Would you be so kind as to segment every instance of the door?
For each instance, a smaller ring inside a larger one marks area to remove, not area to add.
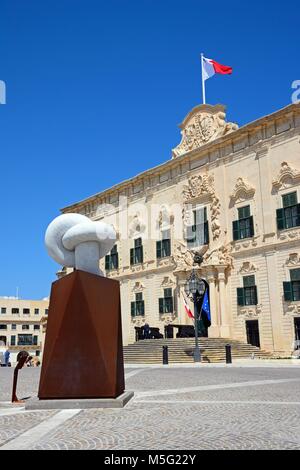
[[[257,347],[260,347],[259,328],[258,320],[250,320],[245,322],[246,323],[247,343]]]
[[[295,335],[296,345],[296,349],[300,349],[300,318],[294,318]]]

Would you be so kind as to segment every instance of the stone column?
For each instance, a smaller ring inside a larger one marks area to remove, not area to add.
[[[208,336],[216,338],[216,337],[220,337],[220,327],[219,323],[217,305],[216,298],[216,294],[215,275],[214,268],[210,268],[208,271],[207,276],[207,280],[209,284],[209,293],[210,305],[211,321],[211,325],[208,329]]]
[[[225,281],[225,272],[226,266],[220,265],[217,268],[218,272],[219,292],[219,297],[220,319],[221,319],[220,326],[220,336],[224,338],[230,338],[230,318],[226,300]]]

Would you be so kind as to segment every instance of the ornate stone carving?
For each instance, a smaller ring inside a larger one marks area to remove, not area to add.
[[[283,308],[285,316],[286,315],[300,315],[300,302],[284,302],[284,308]]]
[[[129,224],[129,237],[131,238],[135,236],[140,235],[144,233],[146,228],[146,225],[140,216],[139,212],[132,217],[132,218]]]
[[[249,318],[253,318],[257,317],[261,314],[262,310],[262,306],[260,303],[260,305],[245,307],[238,307],[238,313],[237,311],[238,316],[243,316]]]
[[[179,145],[172,152],[174,158],[179,156],[185,153],[200,147],[205,144],[238,129],[237,124],[231,123],[227,123],[225,120],[225,108],[220,105],[213,106],[209,105],[201,105],[194,108],[187,116],[179,127],[181,128],[182,139]]]
[[[222,245],[210,251],[206,252],[203,258],[203,267],[210,266],[221,265],[225,265],[228,267],[232,267],[233,263],[233,259],[231,255],[232,247],[230,243],[229,243],[225,245]]]
[[[239,271],[240,274],[245,275],[243,274],[248,274],[254,272],[256,272],[257,269],[255,265],[250,262],[246,261],[245,263],[244,261]]]
[[[174,313],[166,313],[164,314],[160,314],[160,320],[166,325],[168,325],[172,323],[175,319],[176,318],[176,314]]]
[[[300,264],[300,257],[299,253],[291,253],[285,264],[288,267],[292,267],[299,266]]]
[[[145,287],[140,281],[136,281],[132,289],[132,292],[137,293],[142,292],[145,288]]]
[[[289,187],[299,183],[300,181],[300,171],[295,169],[286,162],[285,161],[281,163],[281,168],[279,173],[276,179],[273,180],[272,184],[273,188],[277,191],[281,189],[289,188]]]
[[[214,184],[214,176],[207,173],[200,175],[195,175],[188,179],[188,185],[185,185],[183,189],[183,198],[185,203],[189,202],[195,199],[203,196],[207,196],[210,201],[210,217],[213,240],[217,240],[221,233],[220,224],[218,219],[220,212],[220,204],[219,199],[216,194]],[[187,216],[185,208],[183,210],[183,219],[187,224]]]
[[[135,325],[133,326],[141,327],[145,324],[145,320],[144,316],[140,315],[138,316],[131,317],[131,322]]]
[[[176,265],[176,271],[185,271],[193,267],[194,261],[194,255],[193,251],[188,249],[184,243],[180,242],[179,241],[175,247],[175,248],[173,256],[174,261]]]
[[[171,213],[169,209],[166,205],[162,205],[159,214],[158,221],[158,225],[160,229],[168,228],[173,222],[174,221],[174,217],[172,213]]]
[[[238,178],[232,193],[230,196],[231,202],[234,204],[239,201],[242,201],[247,199],[252,198],[255,193],[255,188],[251,186],[241,177],[239,178]]]
[[[173,288],[175,286],[175,282],[168,276],[165,276],[163,279],[162,284],[161,282],[161,287],[164,288]]]
[[[288,241],[292,240],[296,240],[300,239],[300,231],[299,229],[297,230],[290,230],[281,232],[279,236],[280,240],[288,240]]]

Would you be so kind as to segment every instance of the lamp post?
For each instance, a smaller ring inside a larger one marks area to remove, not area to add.
[[[195,340],[194,362],[201,362],[201,354],[199,346],[198,335],[198,321],[201,313],[197,311],[197,304],[196,306],[197,299],[197,295],[203,295],[205,291],[206,287],[204,281],[199,278],[195,270],[193,269],[191,274],[186,283],[184,287],[185,292],[188,297],[193,301],[194,305],[194,318]]]

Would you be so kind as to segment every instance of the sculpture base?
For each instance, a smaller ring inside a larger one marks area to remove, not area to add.
[[[124,381],[124,365],[123,360],[119,282],[82,271],[78,270],[60,279],[52,284],[46,334],[38,396],[40,400],[59,399],[83,399],[116,398],[123,394],[125,388]]]
[[[130,391],[125,391],[123,394],[116,398],[92,399],[66,399],[57,400],[53,399],[47,400],[39,400],[36,398],[31,399],[26,402],[25,409],[28,410],[46,410],[55,409],[59,410],[70,409],[87,409],[96,408],[100,409],[105,408],[123,408],[134,395],[134,392]]]

